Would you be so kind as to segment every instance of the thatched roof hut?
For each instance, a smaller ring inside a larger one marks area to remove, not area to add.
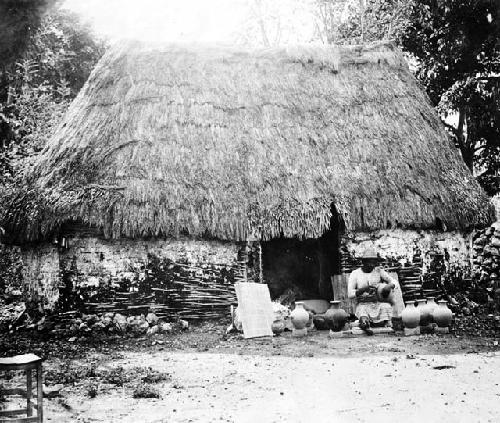
[[[183,233],[242,241],[255,232],[265,240],[278,236],[308,238],[319,237],[330,225],[330,206],[333,202],[350,230],[371,230],[397,226],[405,228],[432,228],[440,220],[449,229],[465,229],[490,223],[493,215],[491,204],[463,162],[421,87],[411,74],[400,51],[391,42],[360,47],[314,47],[255,50],[202,46],[126,44],[111,50],[100,61],[41,156],[32,177],[42,202],[27,214],[18,212],[27,202],[19,201],[4,221],[5,227],[25,240],[43,239],[69,221],[78,221],[102,230],[106,237],[174,236]]]

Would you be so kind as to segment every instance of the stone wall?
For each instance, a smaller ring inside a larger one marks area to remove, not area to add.
[[[487,288],[491,290],[500,288],[500,222],[496,222],[489,227],[476,233],[473,242],[473,270],[475,275]]]
[[[19,296],[23,290],[23,264],[19,247],[6,246],[0,242],[0,303],[4,297],[9,298],[13,296]]]
[[[102,287],[118,290],[129,293],[139,290],[141,284],[155,284],[154,288],[165,293],[164,297],[182,297],[184,304],[207,303],[206,298],[220,298],[218,303],[214,300],[215,308],[226,309],[228,303],[234,300],[233,283],[239,278],[243,279],[246,274],[250,280],[259,276],[256,270],[257,256],[253,257],[253,270],[250,258],[257,249],[247,249],[247,255],[242,257],[243,246],[233,243],[184,239],[176,240],[106,240],[93,236],[78,236],[72,235],[58,245],[48,244],[22,249],[24,290],[27,295],[38,302],[41,308],[52,308],[60,296],[69,295],[77,289],[97,290]],[[414,254],[418,250],[425,262],[429,250],[446,251],[449,256],[447,262],[468,266],[470,262],[470,248],[471,236],[453,232],[394,230],[382,230],[377,232],[349,234],[344,240],[350,255],[360,257],[366,248],[373,247],[383,256],[411,262]],[[279,296],[286,287],[285,282],[290,284],[291,278],[279,279],[279,273],[302,267],[307,268],[306,264],[295,263],[295,268],[264,247],[264,276],[275,296]],[[314,283],[318,278],[317,269],[309,269]],[[161,272],[156,278],[150,274],[154,271]],[[318,262],[312,259],[311,263],[317,268]],[[279,267],[281,272],[272,271]],[[147,290],[146,294],[151,295],[151,290]],[[111,301],[99,299],[91,301]]]
[[[71,295],[76,291],[97,294],[101,289],[122,291],[121,295],[140,290],[141,283],[151,283],[155,276],[151,274],[153,270],[161,272],[165,280],[160,287],[165,292],[172,288],[173,274],[177,275],[179,280],[175,289],[186,299],[195,292],[201,297],[209,297],[207,290],[211,289],[215,294],[219,288],[219,297],[233,299],[230,293],[234,281],[240,276],[241,268],[239,258],[241,247],[234,243],[182,239],[178,240],[107,240],[95,237],[66,237],[59,245],[48,244],[22,249],[24,289],[27,296],[37,301],[42,308],[51,309],[63,295]],[[213,285],[209,288],[203,286],[204,281],[210,281]],[[100,295],[96,301],[110,302]],[[200,282],[199,291],[195,285]],[[149,285],[148,295],[152,292]]]
[[[50,244],[28,248],[21,249],[21,256],[23,264],[23,289],[25,298],[36,303],[41,311],[53,308],[59,296],[60,273],[59,264],[59,256],[57,247]]]
[[[471,244],[472,234],[463,234],[459,232],[450,232],[402,230],[383,230],[367,233],[357,233],[346,236],[345,241],[348,251],[356,257],[360,257],[366,248],[371,247],[375,249],[384,258],[388,257],[411,262],[414,254],[418,249],[424,260],[424,264],[429,251],[434,250],[442,252],[446,251],[449,255],[448,263],[469,266],[471,263]]]
[[[76,266],[77,272],[77,282],[79,286],[118,282],[123,279],[144,279],[149,255],[175,262],[185,262],[201,268],[208,265],[234,265],[237,261],[239,247],[233,243],[224,243],[216,241],[178,240],[107,240],[96,238],[83,238],[75,237],[67,239],[67,248],[60,248],[61,271],[65,272],[70,271],[72,266]]]
[[[497,194],[493,197],[492,197],[491,201],[495,208],[496,220],[499,221],[500,219],[500,194]]]

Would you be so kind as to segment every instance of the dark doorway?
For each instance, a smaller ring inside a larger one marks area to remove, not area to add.
[[[319,259],[319,276],[318,289],[320,298],[331,300],[334,298],[331,281],[332,276],[341,273],[341,254],[340,250],[342,237],[345,232],[345,222],[332,202],[331,207],[330,229],[323,234],[319,241],[318,255]]]
[[[308,298],[317,298],[319,294],[318,286],[319,274],[318,240],[314,239],[301,240],[293,239],[281,238],[262,243],[262,250],[264,279],[268,285],[273,299],[278,297],[283,294],[286,290],[290,289]]]
[[[281,238],[262,243],[262,251],[264,279],[268,285],[273,299],[283,294],[287,289],[291,289],[300,294],[301,298],[322,298],[328,300],[334,299],[331,282],[331,275],[340,274],[341,261],[340,248],[341,238],[345,228],[344,221],[332,203],[331,210],[330,228],[318,239],[308,239],[304,240]]]

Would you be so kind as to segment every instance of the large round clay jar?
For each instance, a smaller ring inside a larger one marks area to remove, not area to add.
[[[420,313],[415,305],[414,301],[406,302],[406,308],[402,311],[401,316],[404,326],[411,329],[415,328],[419,325],[420,319]]]
[[[452,312],[447,305],[447,301],[441,299],[438,303],[438,307],[436,307],[433,313],[433,318],[438,327],[449,327],[451,323],[452,317],[453,316]]]
[[[294,310],[290,313],[291,321],[295,329],[304,329],[309,321],[310,317],[309,312],[304,309],[304,304],[301,302],[295,302],[295,306]]]
[[[427,297],[427,308],[429,311],[431,315],[431,322],[433,322],[434,321],[433,316],[434,311],[437,306],[438,306],[436,302],[435,301],[434,297]]]
[[[417,310],[419,311],[420,315],[420,326],[428,326],[432,321],[432,315],[426,304],[426,299],[417,299]]]
[[[344,310],[340,308],[340,301],[330,301],[330,307],[325,313],[324,317],[330,330],[337,331],[337,332],[342,330],[345,325],[347,321],[348,315]]]

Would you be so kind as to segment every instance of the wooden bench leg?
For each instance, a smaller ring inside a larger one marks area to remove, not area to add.
[[[26,372],[26,394],[27,406],[26,404],[27,412],[27,417],[31,417],[33,413],[32,404],[32,399],[31,401],[32,395],[32,373],[31,369],[27,369]]]
[[[42,376],[42,364],[38,364],[40,365],[37,368],[37,412],[38,422],[41,423],[43,422],[43,397]]]

